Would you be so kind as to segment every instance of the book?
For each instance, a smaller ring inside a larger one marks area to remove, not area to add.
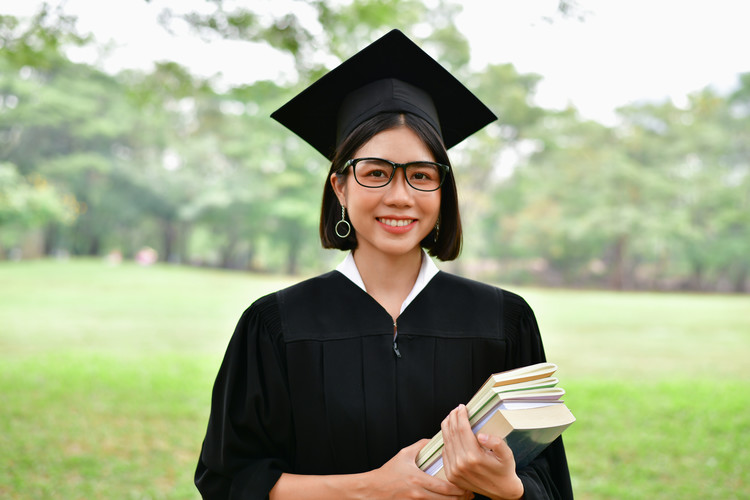
[[[561,398],[566,392],[557,386],[558,380],[551,376],[558,368],[552,363],[539,363],[491,375],[466,405],[470,424],[474,433],[482,432],[504,438],[513,451],[517,469],[526,466],[567,428],[576,420]],[[426,472],[442,478],[442,452],[443,444],[442,433],[438,432],[417,455],[417,465]]]
[[[484,383],[466,405],[470,423],[473,427],[491,408],[491,402],[497,401],[499,394],[505,394],[507,399],[511,395],[520,396],[522,390],[527,391],[554,387],[558,381],[552,376],[558,368],[554,363],[538,363],[490,375]],[[417,458],[417,463],[421,468],[433,461],[443,445],[441,432],[439,431],[420,452]]]

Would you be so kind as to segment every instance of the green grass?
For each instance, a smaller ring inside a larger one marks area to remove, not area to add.
[[[566,433],[565,438],[577,498],[604,499],[745,499],[750,491],[750,399],[747,382],[732,381],[718,385],[709,381],[680,382],[676,381],[661,381],[643,386],[616,381],[577,381],[565,384],[570,396],[565,400],[575,413],[577,421]]]
[[[191,479],[208,415],[211,385],[232,329],[243,309],[255,298],[294,281],[288,278],[166,266],[144,267],[128,264],[112,267],[99,260],[77,261],[0,262],[0,498],[17,499],[146,499],[198,499]],[[534,306],[544,337],[548,357],[560,365],[559,375],[568,393],[566,401],[578,419],[565,436],[576,496],[583,499],[721,499],[748,498],[750,492],[750,374],[746,368],[750,347],[750,297],[661,294],[644,294],[516,289]]]
[[[20,355],[44,352],[92,352],[115,353],[119,356],[158,352],[191,354],[222,353],[236,321],[245,307],[258,296],[272,291],[292,280],[270,276],[257,276],[213,270],[184,268],[175,266],[142,267],[134,264],[111,266],[97,260],[77,261],[0,262],[0,351]]]
[[[195,492],[189,480],[201,438],[201,422],[205,421],[211,374],[204,362],[178,355],[146,356],[138,362],[124,361],[113,355],[85,354],[76,356],[46,354],[4,364],[0,371],[3,397],[2,434],[0,441],[0,455],[4,470],[0,485],[0,498],[139,498],[196,498]]]
[[[737,377],[750,381],[746,357],[750,354],[750,296],[649,293],[625,293],[594,291],[527,290],[522,293],[536,311],[548,356],[561,366],[561,376],[629,379],[676,378],[721,379]]]

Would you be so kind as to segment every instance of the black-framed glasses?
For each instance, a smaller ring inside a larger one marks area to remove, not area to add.
[[[373,157],[349,159],[338,173],[342,173],[351,166],[356,182],[366,188],[380,188],[389,184],[395,175],[397,169],[402,167],[408,185],[417,191],[435,191],[440,188],[450,170],[448,165],[427,161],[417,161],[405,163],[397,163],[385,159]]]

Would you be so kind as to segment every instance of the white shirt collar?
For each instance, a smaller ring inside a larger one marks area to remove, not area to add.
[[[423,249],[422,252],[422,261],[419,273],[412,289],[402,304],[399,312],[402,313],[406,308],[427,285],[429,282],[439,271],[436,265]],[[367,292],[366,288],[357,267],[353,257],[353,253],[349,252],[346,257],[335,269],[341,273],[364,291]]]

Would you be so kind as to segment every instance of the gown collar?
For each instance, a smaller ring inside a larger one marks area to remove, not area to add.
[[[422,249],[422,261],[419,273],[412,289],[402,304],[399,312],[402,313],[407,307],[427,285],[432,278],[440,271],[430,257]],[[364,291],[367,292],[364,284],[353,257],[353,253],[349,252],[346,257],[335,269],[342,274]]]

